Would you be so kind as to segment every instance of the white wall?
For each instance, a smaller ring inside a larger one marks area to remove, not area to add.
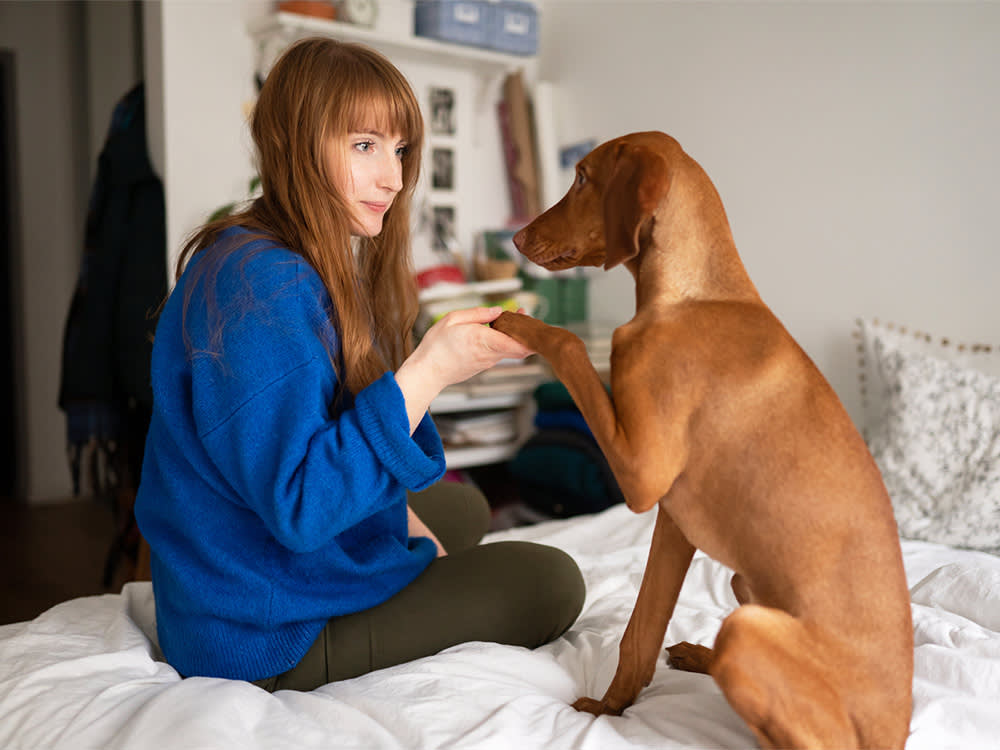
[[[245,25],[255,4],[238,0],[168,0],[164,2],[146,2],[147,70],[151,80],[151,106],[162,113],[158,131],[150,134],[151,156],[164,181],[167,222],[168,263],[171,267],[185,237],[223,203],[246,197],[247,184],[252,175],[244,113],[253,97],[252,49]]]
[[[859,400],[851,329],[856,316],[875,316],[955,339],[1000,343],[997,284],[1000,279],[1000,251],[995,226],[1000,168],[1000,3],[713,2],[699,3],[545,0],[540,78],[558,83],[565,107],[560,118],[566,143],[591,135],[601,141],[635,130],[658,129],[672,134],[706,168],[723,197],[741,254],[762,295],[831,380],[852,413],[858,417]],[[621,321],[632,314],[630,276],[616,270],[595,283],[591,307],[603,316]]]

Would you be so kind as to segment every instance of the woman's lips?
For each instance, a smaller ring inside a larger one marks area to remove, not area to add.
[[[383,202],[375,202],[363,201],[363,205],[364,205],[371,210],[376,213],[383,213],[389,208],[390,204]]]

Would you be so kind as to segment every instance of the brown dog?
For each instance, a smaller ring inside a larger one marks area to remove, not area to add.
[[[596,714],[622,712],[651,680],[669,620],[696,547],[736,572],[731,585],[741,606],[725,619],[712,649],[684,643],[668,649],[673,667],[709,673],[764,747],[903,748],[909,732],[914,634],[896,524],[878,468],[832,388],[759,296],[738,255],[721,200],[704,170],[665,133],[647,132],[623,136],[599,146],[581,161],[568,195],[516,235],[514,242],[527,258],[549,269],[625,264],[636,282],[636,314],[613,334],[610,399],[577,336],[523,315],[504,313],[493,325],[541,354],[568,389],[602,447],[631,509],[641,513],[659,505],[647,566],[632,616],[621,642],[618,670],[601,701],[581,697],[574,707]]]

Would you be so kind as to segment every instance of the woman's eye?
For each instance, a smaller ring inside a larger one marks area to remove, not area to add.
[[[396,153],[397,157],[401,159],[405,157],[409,152],[409,146],[403,145],[396,148]]]
[[[370,140],[365,140],[355,144],[356,149],[362,152],[369,152],[374,145],[374,142]]]

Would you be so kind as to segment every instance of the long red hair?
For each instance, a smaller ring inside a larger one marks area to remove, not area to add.
[[[419,309],[410,250],[410,208],[420,169],[424,125],[418,102],[404,75],[383,56],[366,46],[312,37],[293,44],[277,60],[262,87],[251,118],[250,130],[255,145],[262,195],[234,214],[200,227],[186,243],[176,265],[178,278],[191,257],[202,251],[213,253],[213,263],[206,256],[193,271],[204,273],[209,303],[214,306],[211,281],[225,256],[236,248],[231,244],[215,242],[222,230],[236,225],[249,229],[252,237],[267,236],[302,256],[318,272],[333,302],[330,318],[338,337],[339,351],[330,355],[341,381],[355,394],[390,369],[395,370],[412,350],[412,328]],[[325,156],[330,138],[373,128],[400,135],[408,144],[402,167],[403,186],[384,218],[381,234],[361,239],[357,254],[352,250],[349,208],[330,174]]]

